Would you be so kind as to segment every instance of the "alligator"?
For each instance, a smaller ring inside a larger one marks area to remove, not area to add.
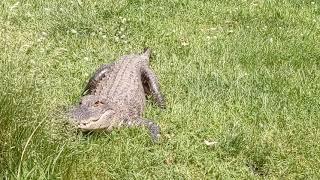
[[[105,130],[110,131],[115,128],[126,127],[147,127],[154,142],[158,142],[160,135],[160,127],[152,121],[144,118],[142,116],[146,103],[146,96],[151,95],[160,108],[165,108],[165,101],[160,89],[159,83],[155,74],[149,66],[151,51],[148,47],[141,54],[132,54],[123,56],[118,60],[112,63],[103,65],[97,70],[89,80],[85,88],[79,104],[72,108],[69,113],[73,123],[75,124],[77,128],[84,132],[89,131]]]

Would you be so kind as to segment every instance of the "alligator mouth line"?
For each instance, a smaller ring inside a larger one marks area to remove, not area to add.
[[[88,118],[88,119],[84,121],[86,122],[81,121],[83,122],[79,121],[77,125],[79,129],[86,128],[86,126],[90,126],[91,123],[95,124],[95,123],[97,124],[109,122],[110,123],[106,123],[111,125],[108,126],[111,126],[112,125],[114,120],[113,120],[112,116],[114,115],[115,111],[110,109],[109,109],[105,111],[101,116],[96,118],[94,117]],[[107,126],[106,128],[108,129],[109,127]]]

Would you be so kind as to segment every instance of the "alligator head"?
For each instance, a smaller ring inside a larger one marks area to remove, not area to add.
[[[106,100],[100,96],[92,95],[88,95],[83,97],[82,98],[79,104],[71,109],[69,113],[70,119],[71,117],[72,122],[80,127],[82,127],[78,125],[82,125],[82,126],[87,124],[96,122],[101,119],[106,119],[111,118],[112,114],[108,104]],[[82,129],[85,130],[90,130],[89,128],[87,129]],[[94,127],[94,129],[95,129],[99,127]]]

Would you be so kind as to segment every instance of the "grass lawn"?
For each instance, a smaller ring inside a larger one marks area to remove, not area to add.
[[[0,6],[0,177],[12,179],[196,179],[320,179],[320,2],[313,0],[215,0],[117,0],[94,1],[74,0],[1,0]],[[107,133],[94,133],[86,136],[73,130],[61,116],[61,110],[78,102],[85,83],[96,68],[102,64],[111,62],[123,55],[142,51],[143,47],[151,47],[153,51],[151,66],[158,76],[167,102],[167,109],[161,110],[149,100],[144,117],[154,120],[162,127],[162,138],[160,144],[153,144],[146,129],[122,129]]]

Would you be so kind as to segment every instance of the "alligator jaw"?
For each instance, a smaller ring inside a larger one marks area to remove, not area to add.
[[[113,116],[115,112],[114,111],[109,109],[110,110],[107,110],[98,118],[91,117],[83,122],[84,121],[80,122],[79,123],[77,127],[81,130],[84,131],[89,131],[93,130],[104,129],[111,130],[113,126],[115,126],[117,125],[113,123]]]

